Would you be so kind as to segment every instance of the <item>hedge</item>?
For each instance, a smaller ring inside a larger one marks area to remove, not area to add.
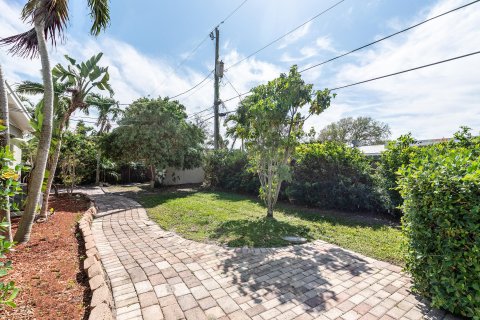
[[[246,153],[240,150],[234,150],[230,151],[226,150],[216,150],[208,153],[206,157],[204,169],[205,171],[205,181],[208,187],[243,193],[248,193],[258,195],[260,184],[258,177],[255,172],[251,172],[249,169],[249,163]]]
[[[367,158],[357,149],[349,147],[344,144],[335,142],[320,143],[305,144],[298,147],[292,167],[293,175],[292,181],[287,185],[286,192],[288,198],[296,203],[328,209],[335,209],[353,211],[385,211],[385,193],[377,187],[379,183]]]
[[[400,170],[400,193],[404,200],[403,232],[406,237],[406,270],[412,274],[415,290],[431,299],[433,306],[476,319],[480,319],[480,151],[480,143],[472,143],[459,140],[448,147],[444,145],[425,148],[422,153],[411,160],[410,165]]]

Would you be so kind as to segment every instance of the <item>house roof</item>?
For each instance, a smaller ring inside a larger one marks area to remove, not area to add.
[[[6,86],[7,96],[8,100],[9,114],[11,124],[17,128],[23,133],[32,132],[33,130],[30,124],[31,117],[16,93],[10,86],[7,82],[5,82]]]

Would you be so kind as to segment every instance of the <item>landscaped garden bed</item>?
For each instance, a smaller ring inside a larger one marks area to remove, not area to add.
[[[59,198],[51,198],[51,207],[55,209],[54,214],[44,223],[34,224],[31,239],[28,243],[16,246],[14,251],[7,255],[13,262],[14,268],[8,275],[5,280],[14,280],[20,292],[15,302],[18,306],[14,309],[7,309],[0,312],[0,319],[49,319],[66,319],[71,320],[87,318],[86,310],[90,301],[90,291],[86,275],[81,268],[85,250],[82,237],[77,229],[77,223],[89,205],[88,198],[79,195],[69,196],[61,194]],[[13,220],[13,228],[15,229],[18,221]]]

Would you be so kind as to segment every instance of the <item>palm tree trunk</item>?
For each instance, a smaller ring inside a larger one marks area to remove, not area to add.
[[[95,185],[98,186],[100,185],[100,170],[101,154],[101,150],[98,150],[96,157],[97,164],[96,165],[96,174]],[[105,181],[105,178],[104,179]]]
[[[52,160],[49,167],[49,175],[47,181],[46,187],[44,192],[42,205],[39,216],[40,219],[48,219],[48,212],[49,196],[55,175],[58,164],[63,138],[63,131],[66,124],[71,114],[71,107],[65,114],[62,119],[58,129],[59,135],[58,141],[54,152]]]
[[[5,81],[3,77],[3,70],[0,64],[0,104],[1,120],[3,120],[3,125],[6,127],[2,134],[4,136],[1,140],[1,146],[5,147],[10,145],[9,114],[8,103]],[[0,221],[5,220],[8,224],[7,228],[3,234],[8,241],[12,242],[11,222],[10,217],[10,208],[7,206],[4,210],[0,210]],[[5,196],[5,204],[10,202],[9,196]]]
[[[38,202],[40,198],[42,185],[44,177],[52,136],[53,118],[53,110],[54,94],[51,70],[48,52],[44,35],[45,22],[43,17],[36,17],[34,22],[38,44],[39,54],[41,59],[42,71],[42,76],[44,84],[44,118],[36,156],[35,166],[32,171],[32,177],[26,202],[24,213],[21,219],[16,233],[14,239],[17,243],[24,243],[29,241],[32,227]]]
[[[6,89],[5,80],[3,77],[3,72],[1,64],[0,67],[0,111],[2,116],[1,119],[4,123],[2,124],[7,128],[1,133],[3,136],[1,140],[1,145],[4,147],[10,145],[10,139],[9,120],[9,116],[8,101]]]
[[[60,138],[55,149],[54,153],[49,169],[49,175],[47,181],[45,192],[44,192],[42,205],[39,216],[39,219],[46,219],[48,218],[48,214],[49,196],[55,175],[55,172],[57,167],[61,149],[62,141]]]

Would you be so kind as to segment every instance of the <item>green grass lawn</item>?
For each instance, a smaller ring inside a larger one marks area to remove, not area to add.
[[[184,191],[163,191],[154,194],[139,192],[135,196],[147,210],[149,216],[164,229],[176,232],[186,238],[203,242],[215,242],[234,247],[274,247],[288,245],[281,237],[285,235],[297,235],[312,240],[320,239],[368,256],[397,264],[402,264],[401,247],[402,236],[399,229],[383,220],[376,220],[370,217],[360,219],[353,214],[345,214],[307,209],[284,204],[278,204],[274,213],[275,219],[266,219],[266,208],[257,200],[247,196],[224,192]]]

